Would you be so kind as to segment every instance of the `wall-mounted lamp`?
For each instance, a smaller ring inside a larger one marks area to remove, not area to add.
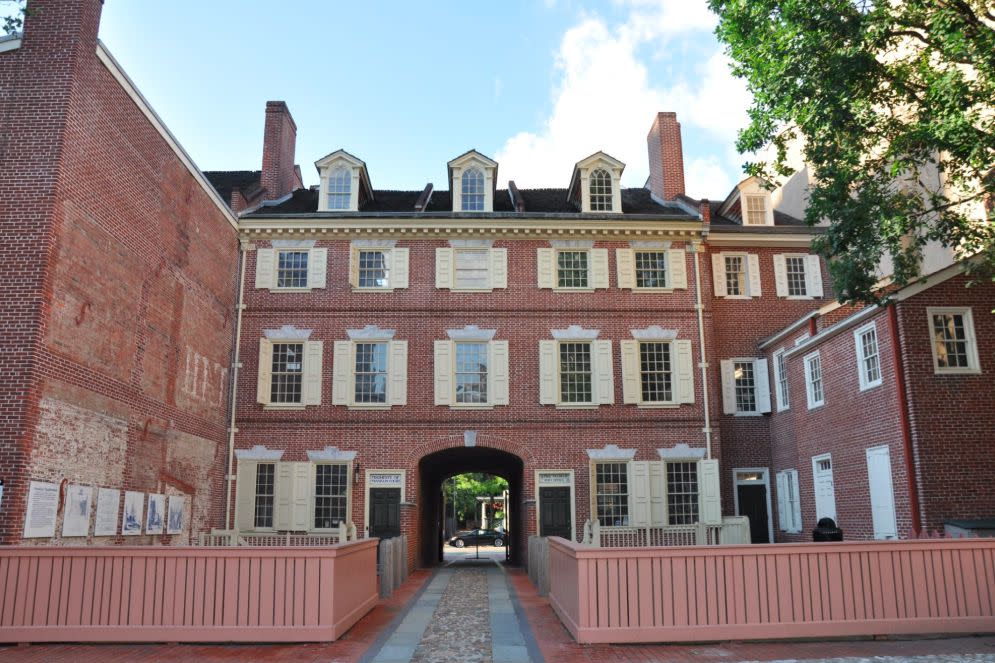
[[[361,467],[359,461],[354,461],[353,472],[354,485],[358,485],[360,481],[360,473]]]

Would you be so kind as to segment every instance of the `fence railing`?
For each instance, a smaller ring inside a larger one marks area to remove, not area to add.
[[[334,545],[344,541],[357,540],[356,526],[352,522],[340,524],[336,532],[317,534],[273,533],[252,533],[238,532],[234,530],[215,530],[210,533],[199,533],[197,541],[198,545],[205,546],[277,546],[300,547],[317,547]]]
[[[390,597],[395,589],[408,578],[407,552],[407,535],[380,540],[378,548],[378,572],[380,580],[380,598]]]
[[[533,535],[528,538],[528,574],[531,581],[536,588],[539,596],[546,596],[549,592],[549,542],[547,537]]]
[[[722,524],[708,525],[701,524],[658,526],[601,526],[598,520],[585,522],[583,543],[597,547],[647,547],[734,544],[745,544],[750,542],[748,518],[744,516],[724,517]]]
[[[995,539],[973,539],[781,544],[747,546],[598,548],[552,537],[549,541],[550,604],[578,642],[662,642],[943,633],[995,633]]]
[[[129,547],[123,546],[63,547],[0,547],[0,642],[298,642],[335,640],[376,604],[376,540],[359,540],[326,547],[271,548],[258,546],[224,547]]]

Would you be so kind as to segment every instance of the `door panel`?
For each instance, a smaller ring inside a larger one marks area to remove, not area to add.
[[[540,491],[540,536],[559,536],[571,540],[572,533],[570,487],[542,487]]]
[[[897,538],[897,529],[890,457],[890,452],[887,446],[866,449],[869,489],[874,535],[875,539],[892,539]]]
[[[399,536],[401,532],[400,523],[400,488],[371,488],[370,493],[370,537],[389,538]]]
[[[738,509],[739,515],[745,516],[749,518],[750,525],[751,543],[770,543],[768,521],[767,494],[767,488],[764,484],[737,485]]]
[[[832,518],[835,522],[837,518],[836,511],[834,483],[831,456],[827,455],[813,457],[813,476],[816,511],[816,522],[825,517]]]

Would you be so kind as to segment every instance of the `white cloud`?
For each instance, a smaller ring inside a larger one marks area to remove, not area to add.
[[[508,139],[496,155],[503,174],[523,187],[565,186],[575,162],[600,149],[627,163],[623,181],[629,186],[642,186],[648,173],[645,137],[656,111],[675,110],[686,134],[690,126],[702,128],[723,142],[732,143],[737,129],[745,124],[745,111],[749,98],[744,86],[729,73],[726,59],[711,34],[716,21],[703,0],[624,0],[618,3],[627,10],[626,20],[612,27],[600,16],[584,15],[564,34],[555,60],[559,76],[550,113],[538,132],[522,132]],[[718,159],[688,159],[688,144],[685,137],[685,161],[697,164],[694,178],[688,169],[688,192],[693,195],[716,192],[716,176],[724,170]],[[650,81],[649,66],[655,71],[675,71],[670,85],[655,85]],[[715,47],[702,59],[697,44],[709,39]],[[654,48],[652,63],[641,51]]]
[[[685,159],[685,188],[689,195],[695,198],[723,196],[732,189],[734,183],[728,175],[728,164],[723,164],[717,157],[712,156],[703,158],[696,158],[689,162]]]

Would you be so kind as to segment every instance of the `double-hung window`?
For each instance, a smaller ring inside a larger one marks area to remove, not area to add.
[[[940,374],[973,373],[981,372],[971,308],[929,307],[927,311],[932,339],[932,347],[935,373]]]
[[[636,250],[634,254],[635,266],[636,288],[668,288],[668,273],[667,264],[668,252],[664,250],[650,251]]]
[[[559,340],[539,340],[540,404],[564,407],[593,407],[614,403],[614,369],[611,340],[589,340],[597,335],[597,330],[585,330],[575,326],[565,330],[552,330]]]
[[[776,289],[779,297],[799,299],[823,298],[823,289],[820,258],[816,255],[804,254],[775,254],[773,258]]]
[[[672,345],[668,342],[639,342],[639,351],[641,399],[643,403],[657,403],[674,401],[673,359],[671,351]]]
[[[269,402],[273,404],[299,404],[303,402],[302,396],[303,378],[303,365],[304,343],[297,343],[274,342],[272,346],[272,367],[271,390]]]
[[[537,284],[539,288],[547,288],[562,292],[585,292],[609,287],[609,272],[608,249],[589,247],[587,242],[553,241],[553,248],[537,248]],[[634,261],[629,260],[631,282],[630,288],[635,286],[635,278]]]
[[[455,342],[455,404],[488,404],[488,369],[489,353],[488,344],[477,342]]]
[[[650,407],[659,406],[673,406],[694,402],[694,378],[691,341],[682,339],[670,339],[670,333],[652,334],[653,330],[663,332],[659,327],[649,327],[642,330],[633,330],[638,340],[624,340],[620,342],[624,403]]]
[[[492,340],[496,330],[482,330],[471,324],[460,330],[449,330],[450,340],[436,340],[434,346],[434,401],[436,405],[446,405],[456,408],[488,407],[509,404],[509,365],[508,340]]]
[[[736,413],[752,413],[757,411],[756,384],[754,367],[754,362],[734,362],[735,395]]]
[[[345,168],[337,168],[329,174],[327,182],[327,206],[328,210],[332,211],[351,210],[351,196],[352,170]]]
[[[725,278],[726,294],[729,296],[744,296],[747,294],[746,267],[745,255],[729,255],[724,256],[725,270]]]
[[[355,345],[355,367],[354,400],[355,404],[385,404],[387,400],[388,370],[388,342],[362,342]]]
[[[483,173],[479,168],[471,167],[464,172],[461,177],[461,211],[483,211],[485,202],[485,178]]]
[[[260,248],[256,250],[255,285],[256,289],[268,289],[275,292],[307,290],[326,287],[327,249],[310,246],[314,242],[286,240],[282,242],[273,241],[277,246],[270,248]]]
[[[785,259],[788,297],[801,297],[808,296],[806,277],[806,258],[802,256],[786,256]]]
[[[824,404],[824,384],[821,366],[821,358],[819,352],[818,351],[805,355],[804,362],[807,391],[807,399],[808,409],[812,409]]]
[[[332,404],[336,405],[359,408],[385,409],[397,405],[405,405],[407,401],[407,341],[392,340],[394,330],[382,330],[373,325],[360,330],[348,330],[353,340],[335,342],[332,375]]]
[[[255,529],[269,529],[274,527],[275,470],[275,463],[256,463],[254,511],[253,523]]]
[[[594,402],[594,386],[592,348],[591,342],[560,342],[559,347],[559,374],[560,402],[566,404],[589,404]]]
[[[347,519],[348,481],[348,465],[344,463],[322,463],[315,465],[314,502],[314,511],[313,528],[318,529],[331,529],[336,527]]]
[[[880,359],[875,322],[870,323],[854,331],[855,344],[859,382],[861,391],[880,385],[882,381]]]
[[[280,250],[278,254],[277,279],[276,288],[307,288],[309,251],[286,251]]]
[[[785,350],[782,348],[773,353],[775,371],[777,406],[778,411],[783,411],[789,409],[790,404],[789,399],[788,382],[787,361],[785,357]]]
[[[725,414],[747,416],[771,412],[768,368],[767,359],[737,358],[721,361],[721,369],[723,400],[723,410]]]
[[[585,289],[590,287],[590,253],[585,250],[559,250],[556,254],[556,282],[558,288],[576,288]]]
[[[758,194],[747,194],[743,196],[744,208],[743,219],[746,225],[768,225],[768,218],[767,209],[768,195],[764,193]]]
[[[596,515],[602,526],[624,526],[629,524],[629,492],[628,463],[624,461],[616,462],[599,462],[594,465],[595,482]]]
[[[257,402],[268,407],[281,407],[298,408],[321,403],[321,380],[323,349],[323,341],[295,340],[296,333],[288,333],[284,338],[260,338],[260,345],[257,386]],[[294,328],[289,326],[284,328],[296,332]]]
[[[600,168],[594,170],[591,174],[589,180],[589,195],[590,209],[592,212],[603,211],[613,212],[613,201],[612,178],[611,174],[605,170]]]
[[[409,249],[405,247],[397,247],[393,241],[362,240],[353,240],[350,250],[349,282],[354,291],[381,291],[408,288]]]
[[[666,466],[667,508],[667,521],[669,525],[685,525],[697,523],[699,519],[699,482],[698,469],[699,465],[697,461],[667,461]]]
[[[357,251],[358,267],[358,278],[357,287],[363,289],[384,289],[389,287],[390,281],[390,254],[389,250],[370,249]]]
[[[761,297],[760,263],[758,254],[724,252],[712,253],[712,277],[715,296],[733,299],[744,299]]]

